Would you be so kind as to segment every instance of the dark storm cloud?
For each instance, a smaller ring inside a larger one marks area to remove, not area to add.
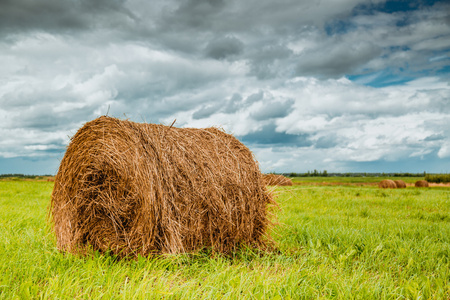
[[[380,39],[376,32],[371,34],[370,27],[353,22],[353,18],[349,18],[356,5],[371,1],[346,0],[325,5],[318,5],[310,1],[296,1],[286,0],[275,3],[268,1],[203,1],[193,0],[184,2],[178,1],[155,1],[150,4],[144,1],[89,1],[85,0],[69,1],[60,1],[46,0],[38,2],[27,0],[5,1],[0,12],[0,31],[11,33],[22,33],[32,30],[52,32],[69,32],[73,30],[89,34],[91,43],[102,41],[127,40],[155,46],[162,49],[175,51],[196,57],[204,56],[215,59],[229,59],[246,61],[250,67],[249,74],[261,79],[300,76],[319,76],[325,78],[335,78],[364,69],[366,74],[371,68],[362,68],[382,54],[389,58],[389,53],[383,53],[381,47],[370,42],[372,34],[375,41]],[[289,45],[305,38],[320,41],[314,45],[305,44],[299,53],[294,53]],[[336,29],[341,22],[349,25],[331,36],[321,35],[330,28]],[[424,14],[421,18],[411,17],[410,25],[412,30],[415,23],[432,18]],[[349,32],[361,32],[361,36],[343,37]],[[396,57],[389,61],[404,61]],[[396,23],[402,18],[397,16]],[[365,10],[359,10],[363,15]],[[408,65],[408,60],[403,65]]]
[[[240,94],[236,93],[234,93],[230,99],[226,101],[226,103],[223,108],[223,112],[229,114],[238,112],[240,108],[249,103],[243,103],[242,101],[242,97]]]
[[[200,119],[207,118],[221,110],[221,108],[224,106],[220,103],[216,103],[218,104],[207,105],[202,107],[198,110],[193,113],[192,118],[195,119]]]
[[[373,44],[365,42],[357,42],[353,44],[345,43],[331,43],[321,49],[317,49],[313,52],[304,54],[304,57],[298,65],[297,72],[298,75],[310,75],[330,77],[340,77],[344,74],[352,73],[356,68],[367,63],[382,53],[381,48]]]
[[[212,24],[216,23],[215,21],[226,5],[226,1],[220,0],[189,0],[187,1],[180,1],[177,8],[163,15],[163,22],[164,28],[170,29],[189,29],[204,30],[208,28],[211,28]]]
[[[410,13],[401,12],[391,15],[381,12],[376,12],[366,16],[367,10],[355,9],[355,5],[374,3],[375,8],[380,1],[345,1],[323,5],[318,5],[308,1],[286,1],[275,3],[268,1],[251,2],[223,1],[190,1],[181,4],[173,3],[174,8],[162,10],[161,14],[155,17],[155,26],[148,32],[150,40],[161,43],[166,47],[191,55],[205,55],[210,58],[221,59],[229,58],[246,61],[250,67],[249,74],[263,80],[275,78],[289,78],[297,76],[318,76],[322,78],[336,78],[353,73],[359,74],[382,69],[395,63],[398,70],[411,68],[420,61],[421,55],[409,48],[417,40],[423,40],[426,35],[429,42],[416,45],[417,51],[429,47],[439,47],[443,52],[446,48],[444,32],[434,30],[430,22],[445,22],[445,17],[414,10]],[[300,46],[301,50],[294,53],[292,44]],[[442,68],[443,62],[439,61],[434,69]],[[420,69],[430,61],[422,60]],[[440,9],[449,9],[447,5]],[[397,51],[400,55],[391,55]],[[395,50],[392,44],[399,48]]]
[[[206,1],[198,0],[191,0],[187,1],[172,1],[174,9],[169,9],[164,11],[159,22],[159,27],[168,31],[177,30],[194,30],[200,35],[205,32],[223,33],[228,32],[263,31],[266,29],[272,30],[274,28],[284,27],[284,24],[288,24],[294,22],[297,24],[302,22],[303,17],[307,16],[306,10],[310,7],[315,7],[307,1],[295,1],[291,0],[279,1],[276,3],[267,0],[261,1],[232,1],[210,0]],[[290,7],[289,11],[285,7]]]
[[[426,141],[439,141],[445,139],[445,138],[446,137],[441,134],[433,134],[429,136],[428,136],[423,140]]]
[[[250,74],[255,75],[260,79],[264,79],[271,78],[279,76],[285,76],[289,77],[293,76],[288,71],[292,68],[288,65],[294,62],[293,51],[285,45],[276,44],[274,45],[266,45],[261,48],[256,46],[248,55],[251,68]]]
[[[238,136],[239,139],[245,143],[253,144],[258,145],[264,145],[266,146],[279,144],[280,145],[287,145],[285,146],[293,145],[297,147],[308,147],[312,145],[312,143],[309,139],[309,135],[305,134],[298,134],[300,135],[292,134],[287,134],[283,132],[277,132],[275,124],[271,124],[264,126],[261,130],[241,136]]]
[[[286,48],[286,44],[297,37],[299,32],[305,31],[305,28],[316,27],[321,28],[325,22],[334,16],[344,16],[350,14],[352,9],[361,0],[344,0],[337,3],[331,2],[324,5],[318,5],[310,1],[286,0],[275,2],[267,0],[259,1],[202,1],[192,0],[188,1],[169,1],[165,3],[156,1],[150,7],[143,2],[130,2],[127,6],[135,15],[140,27],[129,34],[134,35],[140,34],[150,41],[161,44],[174,50],[197,55],[202,54],[206,47],[209,57],[220,58],[231,51],[234,54],[243,54],[241,41],[251,52],[245,55],[245,59],[260,61],[265,57],[255,57],[269,55],[271,62],[275,59],[274,55],[278,55],[278,59],[282,59],[290,50]],[[224,35],[238,39],[233,41],[219,41]],[[158,11],[157,15],[152,11]],[[216,43],[210,43],[216,39]],[[254,66],[259,65],[255,61]]]
[[[245,103],[250,104],[251,104],[260,100],[263,99],[264,95],[264,92],[260,90],[256,93],[254,93],[249,96],[245,99]]]
[[[314,144],[315,147],[318,148],[322,148],[326,149],[328,148],[332,148],[338,145],[339,145],[339,140],[334,136],[329,135],[327,136],[323,136],[318,139]]]
[[[16,128],[23,128],[29,130],[38,130],[44,132],[51,132],[55,130],[70,129],[74,126],[78,126],[81,120],[91,119],[96,117],[96,114],[92,113],[94,107],[90,106],[86,106],[70,110],[70,119],[67,114],[67,111],[59,112],[54,110],[55,104],[42,102],[38,104],[30,106],[26,108],[22,108],[11,110],[9,111],[16,116],[13,119],[2,127],[11,129]]]
[[[121,0],[100,0],[96,1],[82,0],[60,0],[62,1],[48,0],[37,1],[29,0],[1,0],[0,19],[0,32],[7,33],[18,33],[31,30],[42,30],[52,32],[57,32],[69,30],[84,30],[98,26],[103,27],[114,25],[118,25],[129,18],[133,19],[133,14],[123,6],[125,1]]]
[[[228,37],[218,38],[213,40],[209,42],[205,50],[207,57],[215,59],[223,59],[240,54],[243,51],[244,45],[240,40],[236,38],[231,36],[230,37],[226,36]]]
[[[290,99],[283,102],[273,100],[265,102],[263,106],[256,110],[251,113],[251,117],[255,120],[261,121],[264,120],[276,118],[281,118],[286,116],[289,114],[294,103],[294,100]]]
[[[191,117],[196,120],[203,119],[207,118],[215,114],[220,113],[230,114],[238,112],[242,108],[247,104],[242,102],[242,95],[235,93],[229,98],[222,101],[217,101],[216,103],[203,105],[200,109],[196,110]]]

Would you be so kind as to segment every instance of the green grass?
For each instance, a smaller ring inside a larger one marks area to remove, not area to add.
[[[262,254],[249,250],[240,251],[230,258],[209,255],[205,253],[133,260],[115,260],[111,256],[94,253],[86,257],[77,257],[57,251],[54,238],[46,226],[46,211],[53,185],[49,182],[27,181],[0,181],[0,299],[9,299],[226,299],[445,299],[450,297],[450,188],[414,188],[383,190],[369,186],[296,186],[277,189],[280,209],[277,213],[279,225],[274,228],[272,235],[278,244],[278,251]]]

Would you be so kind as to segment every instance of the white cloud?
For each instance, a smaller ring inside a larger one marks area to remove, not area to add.
[[[441,145],[443,146],[439,149],[438,156],[441,158],[445,158],[450,157],[450,143],[448,142],[444,143],[446,144]]]
[[[277,132],[294,136],[308,134],[313,146],[300,145],[296,147],[291,146],[285,151],[280,147],[273,156],[283,160],[279,162],[268,158],[267,150],[261,150],[255,145],[257,156],[261,161],[270,160],[261,165],[267,168],[287,169],[289,162],[283,156],[297,154],[301,157],[306,152],[312,156],[317,153],[315,164],[334,164],[347,161],[366,162],[381,160],[394,161],[412,157],[421,157],[438,151],[444,141],[449,139],[449,136],[438,139],[432,137],[448,124],[448,113],[434,109],[442,100],[450,98],[450,87],[436,78],[424,78],[399,87],[374,88],[359,86],[345,79],[320,81],[315,79],[301,78],[263,92],[275,99],[293,99],[294,103],[289,114],[277,116],[274,120]],[[266,118],[262,121],[256,121],[251,118],[252,113],[268,104],[264,98],[260,98],[251,105],[231,114],[211,111],[206,118],[192,120],[190,111],[182,112],[174,116],[184,126],[193,127],[222,126],[228,131],[240,136],[244,136],[264,129],[264,124],[270,124],[270,119]],[[247,83],[239,88],[245,98],[254,88]],[[168,118],[165,123],[171,123]],[[320,149],[323,145],[327,149]],[[284,163],[287,167],[280,167]],[[322,143],[319,147],[319,138]],[[434,93],[437,89],[440,93]]]
[[[98,3],[89,8],[83,4],[78,7],[45,1],[48,11],[28,1],[19,0],[5,5],[0,13],[0,116],[0,157],[53,156],[63,151],[68,139],[83,123],[105,113],[134,120],[170,124],[176,119],[176,126],[219,126],[249,142],[265,169],[284,170],[291,168],[302,170],[326,165],[342,170],[348,162],[397,161],[406,158],[449,158],[450,87],[443,71],[448,65],[448,40],[450,24],[445,21],[448,5],[442,4],[411,11],[390,14],[373,11],[364,11],[364,7],[376,7],[385,1],[347,0],[324,2],[284,0],[280,1],[157,1],[150,3],[139,0]],[[380,88],[364,86],[376,82],[392,85]],[[46,18],[36,18],[32,11],[39,11]],[[355,81],[345,79],[349,75],[361,76]],[[15,14],[19,6],[22,14]]]

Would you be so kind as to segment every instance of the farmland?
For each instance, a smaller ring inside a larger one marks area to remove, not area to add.
[[[56,248],[55,239],[46,225],[47,213],[53,182],[30,180],[0,180],[0,299],[56,298],[127,299],[306,299],[314,298],[353,299],[407,299],[428,298],[441,299],[450,297],[450,187],[391,189],[380,189],[372,184],[380,179],[315,178],[300,182],[303,178],[295,178],[295,186],[274,188],[279,208],[273,210],[277,224],[270,233],[276,244],[275,249],[263,253],[244,248],[230,257],[202,253],[146,258],[141,257],[136,260],[117,260],[111,256],[92,253],[83,258],[61,253]],[[409,178],[407,184],[416,180]],[[335,183],[328,186],[325,181]]]

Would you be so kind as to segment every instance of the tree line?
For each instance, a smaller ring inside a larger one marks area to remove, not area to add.
[[[0,174],[0,179],[3,178],[18,178],[29,179],[33,179],[41,177],[49,177],[54,175],[34,175],[16,174]]]
[[[350,172],[340,173],[334,172],[330,173],[326,170],[321,171],[317,170],[309,171],[305,173],[298,173],[294,172],[284,173],[277,173],[287,177],[424,177],[428,174],[425,172],[421,173],[399,172],[388,173],[384,172]]]
[[[450,174],[426,174],[425,179],[425,180],[429,182],[440,183],[446,183],[450,182]]]

